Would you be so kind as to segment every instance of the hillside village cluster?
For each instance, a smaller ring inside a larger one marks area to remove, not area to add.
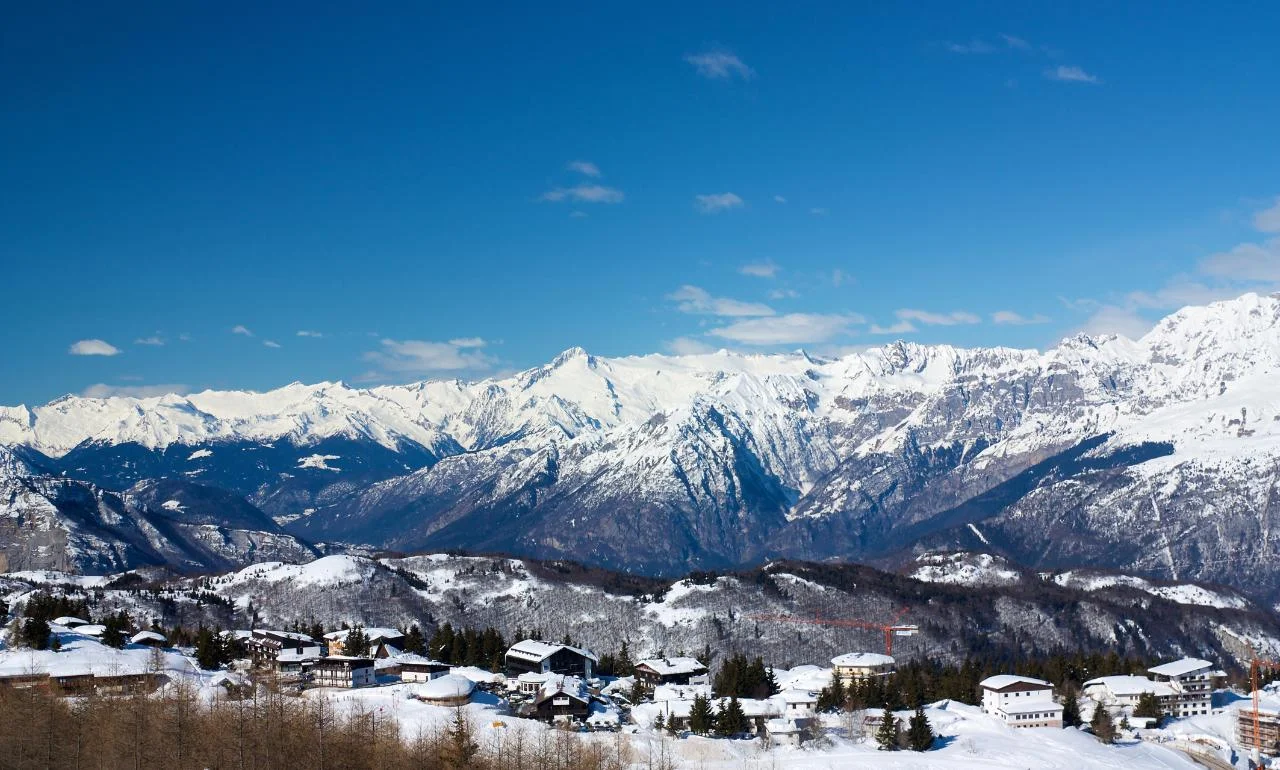
[[[295,631],[260,629],[221,632],[247,655],[211,676],[222,698],[246,697],[255,687],[269,684],[300,694],[312,690],[339,691],[408,685],[405,696],[429,705],[458,708],[482,699],[496,706],[494,715],[534,720],[579,731],[659,732],[677,736],[690,733],[759,738],[763,745],[797,747],[822,738],[824,701],[832,687],[847,688],[893,675],[898,664],[892,656],[855,651],[834,657],[829,668],[801,666],[777,676],[770,668],[762,697],[727,696],[714,691],[707,660],[685,656],[660,656],[629,663],[630,671],[602,677],[597,654],[573,644],[524,639],[506,648],[500,672],[460,666],[405,651],[406,632],[393,628],[356,627],[315,636]],[[140,630],[110,647],[102,643],[109,626],[65,615],[48,622],[52,648],[38,654],[15,647],[21,621],[11,622],[0,658],[0,687],[41,688],[65,696],[135,694],[156,691],[166,679],[199,671],[191,651],[173,647],[159,630]],[[1105,676],[1085,682],[1076,710],[1076,723],[1082,705],[1094,716],[1086,727],[1099,735],[1137,737],[1166,718],[1204,717],[1223,712],[1214,695],[1226,673],[1210,660],[1183,658],[1149,668],[1149,676]],[[1071,727],[1061,693],[1052,682],[1010,673],[986,677],[975,697],[986,717],[1014,730]],[[1235,708],[1235,743],[1265,765],[1280,750],[1280,708],[1253,709]],[[918,735],[907,736],[907,719],[869,707],[858,714],[857,733],[886,747],[910,746],[922,751],[933,745],[932,729],[921,746]],[[734,721],[732,730],[720,730],[727,713]],[[911,733],[928,727],[912,721]]]

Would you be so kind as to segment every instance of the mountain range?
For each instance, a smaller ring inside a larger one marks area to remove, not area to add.
[[[1106,568],[1158,579],[1227,584],[1257,598],[1280,599],[1280,563],[1271,531],[1280,518],[1275,494],[1280,457],[1280,297],[1247,294],[1237,299],[1181,309],[1136,341],[1118,336],[1072,336],[1047,351],[894,343],[828,359],[807,354],[600,357],[572,348],[545,365],[498,379],[358,388],[341,383],[297,384],[264,393],[215,391],[141,399],[65,397],[40,407],[0,407],[0,532],[0,549],[11,568],[118,569],[155,562],[210,569],[249,563],[276,549],[300,556],[359,546],[402,551],[462,549],[577,561],[651,576],[743,567],[778,558],[903,565],[930,551],[986,552],[1035,569]]]

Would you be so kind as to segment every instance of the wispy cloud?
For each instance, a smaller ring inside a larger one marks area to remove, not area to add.
[[[539,197],[539,201],[550,202],[558,202],[569,200],[586,203],[593,203],[614,204],[623,202],[625,195],[620,189],[597,184],[581,184],[571,187],[557,187],[547,191]]]
[[[697,339],[688,337],[680,337],[667,341],[664,345],[667,351],[676,355],[698,355],[710,353],[717,351],[715,347]]]
[[[945,50],[951,53],[966,55],[971,54],[986,54],[995,52],[997,50],[995,46],[983,40],[975,38],[965,43],[958,43],[949,41],[943,44]]]
[[[579,210],[574,210],[569,213],[569,218],[576,218],[574,219],[586,218],[589,216],[586,212]]]
[[[237,325],[231,328],[231,334],[246,336],[249,337],[253,337],[254,333],[244,325]]]
[[[822,207],[814,207],[809,209],[809,213],[816,216],[826,216],[829,212],[828,208]]]
[[[1048,323],[1051,319],[1043,314],[1037,313],[1030,316],[1025,316],[1014,311],[1008,310],[1000,310],[991,314],[991,320],[994,324],[1001,325],[1032,325]]]
[[[274,349],[278,349],[282,347],[279,343],[269,339],[265,339],[263,342],[264,347]]]
[[[773,195],[773,199],[776,203],[783,204],[787,203],[787,198],[781,195]]]
[[[836,337],[853,333],[854,326],[866,322],[862,316],[855,314],[817,314],[796,313],[764,318],[755,318],[741,321],[708,331],[709,335],[748,345],[759,346],[813,344],[826,342]]]
[[[120,386],[97,383],[89,386],[82,391],[81,395],[90,398],[128,397],[135,398],[152,398],[170,394],[184,395],[190,391],[189,386],[184,384],[164,384],[150,385]]]
[[[134,340],[134,344],[148,346],[162,346],[166,344],[165,340],[159,336],[151,336],[149,337],[139,338]]]
[[[667,295],[667,299],[678,303],[678,309],[685,313],[731,317],[772,316],[775,311],[767,305],[721,297],[715,297],[700,287],[689,285],[684,285],[675,291]]]
[[[910,321],[900,320],[888,326],[882,326],[878,324],[874,324],[869,328],[868,333],[875,335],[898,335],[916,332],[916,328]]]
[[[1008,48],[1016,50],[1026,51],[1030,51],[1032,48],[1031,44],[1025,39],[1016,36],[1005,34],[1000,35]]]
[[[1273,205],[1254,214],[1253,219],[1254,226],[1259,232],[1270,233],[1280,232],[1280,197],[1276,197]]]
[[[296,332],[296,336],[308,338],[323,338],[324,334],[322,332],[311,330],[300,330]]]
[[[1269,292],[1280,290],[1280,237],[1266,237],[1261,240],[1240,243],[1229,249],[1208,255],[1197,263],[1195,273],[1175,275],[1153,290],[1136,291],[1102,302],[1092,299],[1062,300],[1065,306],[1075,311],[1089,313],[1089,317],[1079,329],[1084,333],[1117,333],[1136,338],[1150,329],[1154,322],[1143,315],[1143,311],[1167,311],[1190,305],[1199,305],[1236,297],[1248,291]],[[1260,234],[1280,233],[1280,197],[1274,204],[1254,212],[1249,220]]]
[[[929,325],[949,326],[967,324],[977,324],[981,322],[981,318],[975,314],[964,311],[955,311],[948,313],[938,313],[915,309],[899,309],[894,314],[901,320]]]
[[[1098,77],[1085,71],[1081,67],[1075,66],[1060,65],[1056,67],[1046,70],[1044,74],[1047,79],[1062,82],[1096,84],[1101,82]]]
[[[591,177],[597,177],[601,176],[600,170],[596,164],[588,161],[577,160],[571,162],[566,166],[570,170]]]
[[[841,269],[838,268],[831,271],[830,280],[833,286],[838,287],[853,281],[853,276]]]
[[[483,351],[487,343],[479,338],[465,338],[446,342],[431,341],[382,339],[380,349],[365,353],[363,357],[384,372],[426,375],[439,372],[484,371],[492,368],[497,361]]]
[[[739,272],[744,275],[765,278],[774,278],[781,268],[771,261],[745,264],[739,268]]]
[[[743,199],[731,192],[716,194],[695,195],[695,208],[703,214],[712,214],[740,207],[744,205]]]
[[[120,349],[103,340],[94,338],[76,341],[69,347],[68,351],[69,355],[84,356],[114,356],[121,353]]]
[[[777,288],[769,291],[768,295],[770,299],[793,299],[799,297],[799,292],[794,289],[788,288]]]
[[[727,79],[740,78],[744,80],[750,80],[756,73],[736,55],[726,50],[714,50],[696,54],[685,55],[684,60],[693,66],[700,76],[710,79]]]
[[[1079,329],[1082,334],[1093,335],[1118,334],[1133,339],[1138,339],[1152,328],[1153,322],[1144,318],[1134,310],[1112,305],[1105,305],[1098,308]]]
[[[1035,48],[1028,40],[1017,36],[1006,34],[999,34],[1000,43],[993,43],[980,38],[974,38],[967,42],[947,42],[943,44],[944,49],[951,53],[966,55],[971,54],[989,54],[1011,50],[1030,52]]]

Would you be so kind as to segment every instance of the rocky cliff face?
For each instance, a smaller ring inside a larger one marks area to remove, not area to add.
[[[236,491],[307,540],[372,544],[400,549],[471,548],[577,560],[655,574],[679,574],[692,567],[724,568],[782,557],[908,562],[925,547],[980,547],[1037,567],[1097,566],[1165,578],[1225,582],[1261,595],[1280,595],[1280,561],[1271,531],[1280,518],[1272,493],[1280,449],[1280,299],[1247,294],[1239,299],[1178,311],[1140,339],[1074,337],[1047,351],[957,348],[897,343],[832,360],[797,354],[749,356],[730,354],[603,359],[574,348],[545,365],[505,379],[475,383],[435,382],[361,390],[339,384],[293,385],[266,394],[208,393],[150,399],[64,399],[44,407],[0,410],[0,441],[41,452],[52,469],[121,490],[149,477],[183,477]]]
[[[234,494],[177,480],[148,483],[123,493],[104,490],[90,483],[52,475],[20,458],[16,453],[0,447],[0,571],[47,570],[87,573],[118,571],[143,565],[167,565],[194,571],[224,569],[265,559],[309,560],[318,555],[316,549],[284,531],[262,513]]]

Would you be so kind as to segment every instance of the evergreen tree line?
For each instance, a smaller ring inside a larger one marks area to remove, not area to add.
[[[778,685],[772,669],[766,668],[761,657],[750,660],[743,653],[737,653],[724,660],[714,676],[712,687],[715,694],[719,696],[726,696],[756,698],[765,698],[778,692]]]
[[[505,656],[508,645],[501,633],[491,626],[479,631],[469,626],[456,631],[451,623],[445,623],[436,629],[426,646],[428,656],[445,663],[460,666],[475,666],[498,672],[503,668]]]
[[[428,727],[418,734],[405,734],[395,719],[378,709],[336,708],[327,698],[300,698],[268,691],[244,700],[205,700],[188,686],[169,685],[159,696],[60,698],[38,688],[0,688],[0,765],[8,770],[121,770],[125,768],[160,767],[175,770],[225,770],[305,767],[319,770],[624,770],[637,764],[661,770],[674,770],[674,763],[649,762],[620,735],[613,741],[588,740],[572,732],[520,726],[481,734],[460,708],[451,721]]]
[[[732,737],[747,732],[751,726],[736,695],[731,696],[726,700],[722,700],[718,708],[713,709],[710,698],[700,695],[696,695],[692,704],[689,721],[689,731],[699,735],[715,735],[721,737]]]

